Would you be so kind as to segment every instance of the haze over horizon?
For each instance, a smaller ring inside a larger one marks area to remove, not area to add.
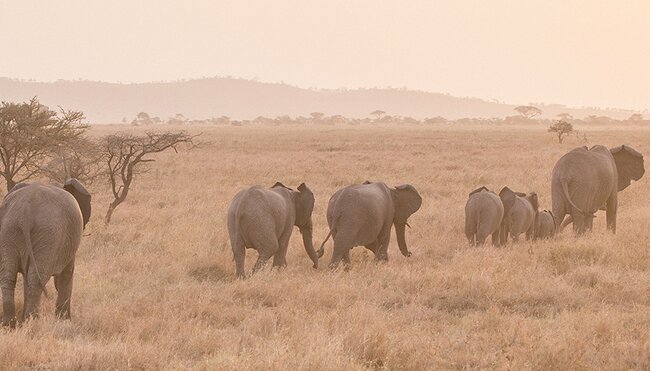
[[[0,1],[0,42],[5,46],[0,62],[0,76],[47,81],[83,79],[116,83],[170,81],[200,78],[206,76],[231,76],[268,82],[282,82],[294,86],[319,89],[397,87],[519,104],[533,102],[558,103],[574,107],[605,107],[641,110],[650,109],[650,33],[646,31],[646,18],[650,11],[650,3],[642,0],[626,1],[532,1],[513,3],[503,0],[487,2],[463,1],[452,2],[419,0],[407,3],[362,1],[314,1],[308,3],[286,0],[269,3],[261,1],[194,1],[189,8],[185,2],[167,0],[157,2],[155,6],[121,0],[109,3],[64,0],[56,3]]]

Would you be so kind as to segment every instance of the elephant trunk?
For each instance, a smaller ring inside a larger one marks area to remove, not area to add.
[[[300,229],[302,236],[304,246],[307,253],[310,258],[314,264],[313,268],[318,268],[318,262],[319,258],[317,253],[314,249],[313,242],[313,231],[312,226]]]
[[[407,223],[405,222],[401,222],[397,223],[396,221],[395,226],[396,232],[398,245],[401,252],[405,257],[409,257],[412,255],[411,254],[408,250],[406,243],[405,236],[405,228]]]

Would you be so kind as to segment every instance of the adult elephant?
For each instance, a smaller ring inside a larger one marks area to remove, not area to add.
[[[399,249],[404,256],[408,257],[412,254],[408,250],[405,239],[405,229],[409,217],[419,209],[422,203],[422,199],[414,186],[407,184],[391,188],[383,183],[364,182],[363,184],[350,185],[337,191],[328,202],[327,219],[330,231],[318,252],[320,258],[324,253],[324,245],[332,235],[334,242],[333,252],[329,267],[333,269],[343,260],[347,266],[350,262],[349,253],[351,248],[362,245],[373,252],[377,260],[388,260],[387,250],[389,245],[391,228],[395,225]]]
[[[313,263],[314,268],[318,268],[318,257],[313,247],[312,234],[313,234],[312,215],[315,199],[311,190],[303,183],[295,190],[290,189],[279,182],[267,190],[259,186],[251,187],[241,191],[234,196],[228,211],[228,230],[236,266],[236,275],[240,278],[244,277],[244,267],[246,248],[256,249],[259,255],[253,270],[255,272],[262,268],[273,255],[273,266],[279,267],[286,266],[286,256],[290,237],[294,226],[298,227],[301,233],[305,249]]]
[[[45,288],[47,281],[53,275],[57,294],[55,314],[60,318],[69,319],[75,257],[83,230],[91,215],[91,196],[82,184],[77,179],[69,179],[62,188],[52,185],[19,183],[6,196],[0,208],[0,282],[3,299],[3,325],[14,327],[16,323],[14,293],[18,272],[22,273],[24,284],[24,304],[23,319],[36,316],[42,292],[46,293]]]
[[[555,218],[556,227],[559,228],[568,213],[572,218],[574,231],[579,234],[591,229],[595,212],[605,204],[607,227],[615,233],[616,229],[617,201],[618,192],[623,190],[630,185],[631,180],[639,180],[645,173],[643,155],[631,147],[624,145],[609,149],[601,145],[595,145],[589,149],[585,146],[574,149],[560,158],[553,169],[551,189],[552,195],[552,211]]]

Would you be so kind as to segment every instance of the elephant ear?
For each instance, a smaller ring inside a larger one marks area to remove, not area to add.
[[[315,202],[315,198],[313,193],[308,187],[305,183],[301,183],[298,187],[298,196],[295,200],[296,204],[296,225],[301,228],[306,227],[311,227],[311,218]]]
[[[422,199],[415,187],[409,184],[400,185],[391,190],[391,192],[395,206],[395,211],[394,222],[405,223],[410,216],[418,210],[422,204]]]
[[[277,182],[270,188],[275,188],[280,187],[285,188],[291,190],[292,190],[291,188],[286,186],[282,183],[281,182]]]
[[[84,229],[90,218],[91,214],[91,195],[83,185],[76,178],[72,178],[65,181],[64,189],[73,195],[79,206],[82,214],[83,219],[83,223]]]
[[[643,155],[631,147],[626,145],[621,145],[610,150],[614,158],[616,164],[618,175],[618,190],[621,191],[631,184],[631,180],[637,181],[643,176],[645,171],[644,166]]]
[[[501,198],[504,208],[504,215],[508,215],[508,214],[510,210],[514,205],[517,196],[516,193],[506,186],[499,193],[499,197]]]
[[[481,187],[474,190],[475,191],[470,192],[468,196],[473,196],[471,195],[484,191],[486,191],[490,192],[488,188],[484,186],[481,186]]]
[[[535,192],[531,192],[530,194],[526,196],[526,200],[530,203],[536,213],[538,212],[539,206],[538,201],[538,197],[536,193]]]

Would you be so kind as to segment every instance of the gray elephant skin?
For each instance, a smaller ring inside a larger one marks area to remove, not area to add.
[[[329,267],[334,270],[342,259],[348,268],[350,261],[349,253],[354,246],[364,246],[373,252],[377,260],[388,260],[388,250],[392,226],[395,226],[397,240],[401,253],[407,257],[411,255],[407,247],[405,237],[405,229],[409,217],[419,209],[422,203],[422,199],[414,186],[407,184],[391,188],[380,182],[365,182],[361,184],[351,185],[337,191],[329,200],[327,212],[327,219],[330,231],[318,252],[320,258],[324,253],[324,245],[331,236],[334,242],[333,252]]]
[[[509,236],[511,236],[513,241],[517,242],[521,234],[525,232],[526,240],[535,239],[535,228],[538,212],[538,198],[536,193],[532,192],[528,194],[512,191],[509,187],[504,187],[499,194],[504,207],[504,215],[501,228],[501,234],[500,238],[501,244],[506,244]]]
[[[47,293],[44,286],[53,275],[57,294],[55,314],[60,318],[69,319],[75,261],[75,255],[80,243],[82,232],[91,215],[91,196],[81,183],[74,179],[67,181],[63,188],[53,185],[19,183],[6,196],[0,208],[0,281],[3,299],[3,325],[14,327],[16,323],[14,293],[18,272],[22,273],[24,284],[24,301],[23,320],[37,315],[42,292]]]
[[[560,158],[553,169],[551,186],[552,198],[552,211],[555,218],[556,228],[560,226],[568,213],[572,218],[574,231],[579,235],[592,228],[594,213],[605,204],[606,220],[608,229],[615,233],[618,202],[618,192],[624,190],[633,180],[638,181],[645,173],[643,155],[628,145],[623,145],[610,149],[601,145],[595,145],[589,149],[585,146],[574,149]]]
[[[503,204],[499,196],[485,187],[480,187],[470,193],[465,208],[465,233],[471,245],[475,246],[484,244],[487,237],[491,235],[492,244],[496,246],[500,246],[500,230],[504,212]]]
[[[286,267],[286,256],[289,242],[294,226],[298,227],[302,235],[303,243],[306,251],[313,263],[314,268],[318,268],[318,257],[314,249],[312,238],[313,233],[312,216],[315,198],[311,190],[303,182],[295,191],[278,182],[273,187],[266,189],[259,186],[255,186],[242,190],[235,195],[228,210],[228,230],[236,266],[236,276],[242,279],[245,275],[244,268],[246,248],[257,250],[259,256],[253,270],[255,272],[262,268],[273,255],[273,267]]]
[[[553,237],[555,234],[556,228],[556,224],[552,212],[547,210],[542,210],[538,215],[535,231],[536,238],[541,239],[547,239]]]

